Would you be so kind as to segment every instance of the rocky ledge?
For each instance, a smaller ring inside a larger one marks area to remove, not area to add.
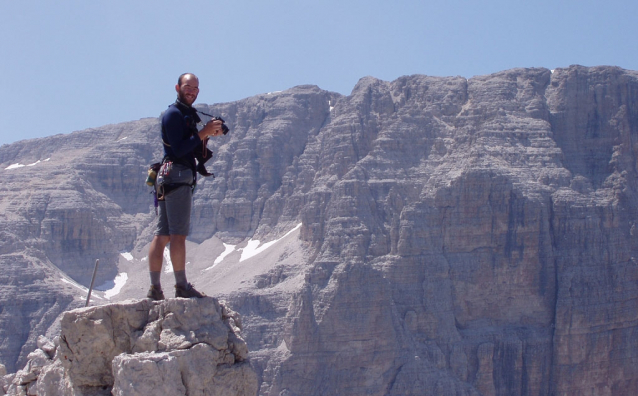
[[[0,394],[15,395],[61,396],[116,395],[255,395],[258,388],[257,376],[248,363],[248,347],[240,335],[241,323],[240,316],[213,297],[189,299],[176,298],[158,302],[147,300],[130,300],[120,303],[78,309],[66,312],[62,315],[60,335],[52,341],[42,336],[38,339],[38,349],[31,353],[24,369],[0,378]]]

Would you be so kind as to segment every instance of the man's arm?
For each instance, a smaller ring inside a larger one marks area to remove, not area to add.
[[[197,134],[192,136],[188,139],[183,139],[185,126],[182,114],[176,111],[174,112],[166,113],[164,117],[163,122],[168,142],[173,152],[177,157],[181,157],[189,153],[199,145],[201,144],[204,139],[210,136],[218,136],[222,134],[222,121],[218,120],[210,120]]]
[[[182,157],[193,151],[194,148],[201,144],[202,140],[197,136],[193,135],[188,139],[184,139],[185,131],[186,126],[182,114],[178,111],[168,111],[164,116],[162,121],[166,137],[174,155],[178,157]]]

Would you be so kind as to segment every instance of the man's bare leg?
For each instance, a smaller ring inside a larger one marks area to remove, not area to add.
[[[161,236],[155,235],[150,245],[149,250],[149,271],[161,271],[162,267],[164,250],[166,246],[170,240],[170,236]]]
[[[174,271],[185,271],[186,249],[185,243],[187,236],[181,235],[170,235],[170,255],[173,268]]]
[[[149,248],[149,272],[151,280],[151,286],[146,297],[156,300],[163,300],[164,298],[160,281],[164,250],[170,239],[168,236],[159,236],[155,235]]]

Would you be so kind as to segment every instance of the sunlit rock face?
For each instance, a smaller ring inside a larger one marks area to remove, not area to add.
[[[240,316],[214,298],[206,297],[201,299],[170,299],[163,301],[135,300],[67,311],[62,317],[60,334],[52,342],[45,337],[38,337],[38,349],[28,355],[29,360],[24,369],[4,377],[4,387],[9,395],[72,396],[106,395],[139,396],[155,394],[170,395],[191,395],[248,396],[256,394],[258,385],[256,375],[247,362],[248,349],[240,334],[241,321]]]
[[[369,78],[361,80],[350,96],[338,102],[327,125],[299,161],[298,169],[314,169],[312,187],[298,186],[289,202],[303,201],[301,239],[317,249],[305,281],[290,305],[285,338],[288,351],[269,385],[269,395],[287,390],[295,394],[317,394],[359,389],[376,394],[492,394],[496,395],[601,392],[630,392],[635,386],[636,368],[619,369],[616,358],[628,363],[635,358],[636,280],[638,275],[635,257],[636,186],[637,74],[619,69],[574,67],[562,70],[518,69],[472,79],[411,76],[389,83]],[[320,373],[306,381],[308,367]]]
[[[260,395],[356,394],[517,395],[635,393],[638,379],[637,356],[638,291],[637,234],[638,73],[617,68],[573,66],[565,69],[516,69],[474,78],[406,76],[390,82],[364,77],[347,97],[307,85],[230,103],[201,107],[209,113],[223,116],[232,132],[209,143],[216,156],[206,165],[217,177],[200,179],[195,194],[186,272],[209,295],[222,296],[242,315],[251,364],[258,374]],[[145,181],[147,164],[160,158],[157,118],[1,147],[0,247],[8,285],[18,285],[22,279],[9,258],[19,254],[26,268],[42,268],[31,301],[41,301],[44,311],[31,310],[27,318],[40,318],[57,303],[36,296],[61,282],[53,270],[87,285],[95,257],[105,261],[101,282],[127,271],[129,281],[113,299],[142,298],[148,285],[144,258],[155,218]],[[37,335],[24,330],[20,338],[9,334],[1,352],[9,371],[32,350]],[[0,294],[4,306],[0,320],[14,303],[15,294]],[[132,252],[132,261],[123,260],[119,252]],[[59,296],[75,296],[67,285]],[[171,288],[170,273],[162,281]]]

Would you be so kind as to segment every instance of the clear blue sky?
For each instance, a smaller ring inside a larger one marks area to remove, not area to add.
[[[2,78],[0,101],[0,144],[156,116],[175,98],[174,85],[179,74],[188,71],[199,75],[201,92],[197,102],[210,104],[233,101],[266,92],[284,90],[300,84],[311,84],[347,95],[361,77],[372,76],[389,81],[404,75],[465,76],[484,75],[515,67],[566,67],[570,65],[613,65],[638,71],[638,0],[536,0],[467,0],[413,1],[344,0],[310,1],[296,0],[198,0],[190,1],[80,0],[0,1],[0,74]]]

